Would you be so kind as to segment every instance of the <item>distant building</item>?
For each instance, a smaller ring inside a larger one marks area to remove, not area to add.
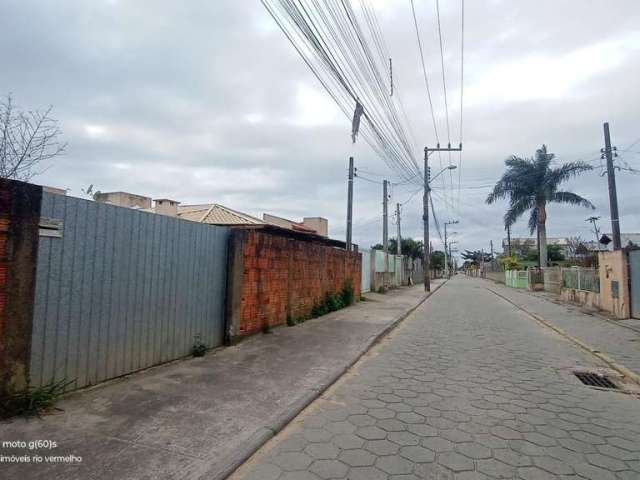
[[[264,213],[263,218],[264,222],[285,228],[298,231],[316,234],[324,237],[328,237],[328,220],[321,217],[304,217],[302,222],[298,222],[272,215]]]
[[[154,199],[152,208],[152,199],[146,196],[119,191],[117,192],[99,192],[94,195],[94,201],[121,206],[184,219],[201,223],[231,226],[272,225],[299,232],[328,237],[328,220],[322,217],[304,217],[300,222],[265,213],[261,219],[216,203],[188,205],[182,205],[177,201],[165,198]]]
[[[206,223],[218,225],[254,225],[267,224],[264,221],[252,216],[218,204],[200,204],[198,205],[181,205],[178,209],[178,217],[185,219],[202,223]]]
[[[119,191],[115,192],[96,192],[94,195],[94,201],[102,203],[107,203],[124,207],[150,210],[152,206],[152,200],[150,197]]]

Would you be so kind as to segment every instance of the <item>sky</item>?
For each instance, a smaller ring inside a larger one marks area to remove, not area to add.
[[[99,191],[123,191],[178,200],[184,204],[214,202],[261,217],[262,211],[299,220],[306,215],[328,217],[331,237],[344,239],[345,231],[348,156],[354,156],[361,177],[355,181],[354,241],[364,248],[382,240],[382,178],[398,183],[398,178],[361,138],[354,146],[350,139],[351,121],[341,113],[257,0],[188,0],[92,0],[3,0],[0,4],[0,48],[4,56],[0,95],[10,94],[21,109],[44,109],[51,104],[69,145],[65,154],[48,163],[32,182],[69,189],[69,195],[79,196],[91,183]],[[518,0],[466,1],[465,19],[464,106],[463,152],[459,196],[456,173],[434,184],[434,205],[439,222],[459,220],[452,230],[459,249],[501,248],[505,204],[485,205],[485,197],[504,170],[504,159],[511,155],[531,156],[544,142],[558,161],[589,160],[595,169],[565,186],[589,199],[598,207],[595,211],[569,206],[551,206],[548,212],[547,235],[594,238],[586,217],[599,215],[602,232],[611,231],[606,176],[601,176],[602,123],[610,122],[613,145],[620,150],[619,165],[640,169],[640,3],[636,0]],[[394,82],[406,108],[417,159],[425,146],[435,144],[409,0],[372,0],[394,63]],[[460,1],[441,0],[443,49],[452,143],[460,142]],[[434,0],[415,0],[439,130],[445,132],[444,95]],[[402,236],[422,237],[422,195],[411,185],[391,185],[390,214],[400,202]],[[624,170],[616,171],[622,232],[640,232],[640,176]],[[512,236],[528,236],[526,216],[514,226]],[[433,156],[434,171],[449,158]],[[390,215],[389,230],[395,236],[395,216]],[[433,226],[434,249],[442,246]]]

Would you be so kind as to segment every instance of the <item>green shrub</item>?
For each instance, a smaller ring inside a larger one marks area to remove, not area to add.
[[[12,394],[0,401],[0,418],[7,418],[19,415],[27,417],[32,416],[39,416],[51,407],[65,391],[66,387],[76,381],[74,380],[68,381],[64,379],[57,382],[52,382],[46,385],[38,387],[29,387],[21,391]]]
[[[340,293],[343,306],[349,306],[353,304],[355,300],[355,292],[353,284],[350,280],[346,280],[344,284],[341,293]]]

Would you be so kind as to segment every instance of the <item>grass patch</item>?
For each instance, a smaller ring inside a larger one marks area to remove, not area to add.
[[[29,387],[21,391],[11,394],[6,398],[0,401],[0,418],[7,418],[15,416],[23,416],[25,417],[40,416],[48,410],[52,408],[55,403],[64,392],[67,387],[76,381],[74,380],[69,381],[64,379],[57,382],[52,382],[46,385],[38,387]]]

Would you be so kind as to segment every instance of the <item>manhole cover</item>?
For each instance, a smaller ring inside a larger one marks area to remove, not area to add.
[[[602,374],[590,372],[574,372],[574,375],[584,384],[590,386],[609,389],[614,389],[618,390],[619,388],[616,384],[611,381],[607,376]]]

